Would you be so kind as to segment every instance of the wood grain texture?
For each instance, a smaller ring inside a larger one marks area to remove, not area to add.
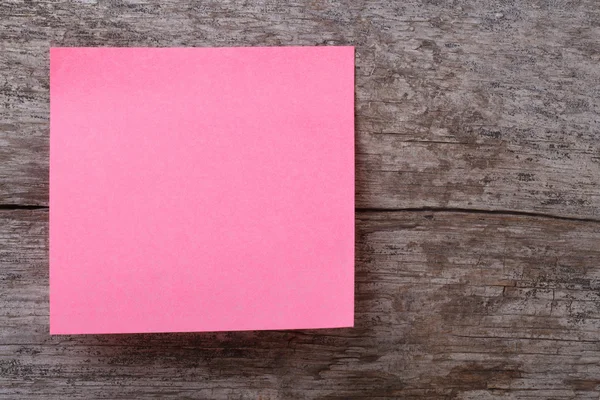
[[[308,2],[264,0],[232,1],[116,0],[40,1],[7,0],[0,3],[0,399],[106,399],[161,398],[218,399],[404,398],[451,399],[600,398],[600,72],[600,3],[594,0],[515,1],[511,0],[342,1],[318,0]],[[199,46],[356,45],[357,239],[356,328],[335,330],[146,335],[48,336],[47,211],[18,208],[48,205],[48,50],[50,46]]]
[[[47,211],[0,211],[0,242],[7,245],[0,252],[0,397],[15,399],[47,398],[72,399],[188,398],[193,399],[425,398],[432,399],[566,398],[597,399],[600,393],[600,224],[551,219],[437,212],[358,213],[357,222],[356,328],[350,329],[185,334],[48,336]]]
[[[271,0],[233,1],[145,1],[88,0],[76,2],[7,1],[0,3],[0,72],[0,104],[4,105],[0,121],[0,203],[47,205],[48,181],[48,46],[187,46],[356,45],[357,205],[362,208],[472,208],[486,210],[513,210],[599,219],[600,131],[600,46],[600,3],[594,0],[574,2],[565,0],[524,2],[492,0],[460,1],[341,1],[283,2]]]

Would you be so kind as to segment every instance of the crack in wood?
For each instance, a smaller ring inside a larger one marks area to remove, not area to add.
[[[472,214],[493,215],[502,216],[523,217],[542,218],[558,220],[581,222],[587,222],[600,223],[600,219],[592,218],[565,216],[544,213],[510,210],[491,210],[464,208],[440,207],[428,207],[406,208],[381,208],[359,207],[354,210],[358,213],[398,213],[407,212],[416,213],[420,212],[431,213],[455,213]]]
[[[421,212],[426,213],[454,213],[475,214],[522,217],[542,218],[567,221],[584,222],[600,223],[600,219],[591,218],[555,215],[546,213],[541,213],[511,210],[491,210],[464,208],[440,207],[395,208],[384,208],[362,207],[358,207],[354,209],[358,213],[397,213],[408,212],[417,213]],[[49,210],[49,206],[35,205],[5,204],[0,204],[0,210]]]
[[[32,205],[9,204],[0,204],[0,210],[48,210],[50,206]]]

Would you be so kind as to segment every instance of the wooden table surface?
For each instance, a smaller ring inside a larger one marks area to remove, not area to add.
[[[240,1],[112,0],[47,1],[2,0],[0,10],[0,399],[117,399],[157,398],[216,399],[408,398],[451,399],[564,398],[599,399],[600,384],[600,2],[556,0],[299,1],[253,0]],[[185,334],[48,336],[48,51],[50,46],[203,46],[356,45],[356,328],[350,329]]]

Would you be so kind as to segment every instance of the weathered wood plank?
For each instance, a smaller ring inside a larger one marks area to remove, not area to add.
[[[187,398],[242,399],[364,398],[492,399],[499,398],[599,398],[600,386],[600,224],[542,218],[516,217],[463,213],[433,213],[413,212],[358,213],[357,220],[356,328],[331,330],[138,335],[48,336],[47,211],[0,211],[0,397],[17,400],[35,397],[68,399]]]
[[[0,91],[0,204],[47,204],[48,182],[48,46],[230,46],[344,44],[356,45],[357,206],[367,208],[401,208],[428,207],[515,210],[599,219],[600,132],[599,1],[508,2],[495,0],[457,1],[345,1],[283,2],[270,0],[201,2],[172,0],[150,1],[87,0],[78,2],[31,2],[9,1],[0,3],[0,69],[2,76]]]
[[[510,210],[599,219],[600,127],[600,47],[600,3],[591,0],[515,3],[495,0],[414,2],[354,1],[281,2],[253,0],[248,2],[136,1],[88,0],[77,2],[1,2],[0,14],[0,205],[48,205],[48,46],[158,46],[355,45],[357,49],[357,206],[361,208],[460,208]],[[600,387],[600,257],[598,224],[539,218],[457,213],[359,213],[357,232],[357,328],[344,330],[68,337],[48,336],[47,211],[0,211],[0,398],[25,399],[36,397],[70,399],[107,398],[425,398],[598,398]]]

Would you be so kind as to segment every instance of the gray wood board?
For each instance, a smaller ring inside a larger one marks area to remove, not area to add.
[[[598,219],[600,200],[598,181],[600,170],[600,67],[600,3],[594,0],[580,1],[418,1],[287,2],[271,1],[98,1],[90,0],[75,2],[30,2],[8,1],[0,3],[0,76],[0,204],[48,205],[48,46],[201,46],[356,45],[357,207],[403,209],[421,207],[519,211]]]
[[[147,1],[91,0],[50,2],[9,0],[0,4],[0,399],[50,398],[63,399],[196,398],[241,399],[370,398],[490,399],[501,398],[598,398],[600,394],[600,247],[600,116],[600,3],[594,0],[516,1],[485,0],[393,1]],[[357,156],[356,328],[335,330],[53,337],[48,335],[47,209],[22,209],[48,205],[49,46],[272,46],[277,45],[356,45],[356,146]]]
[[[47,210],[7,210],[0,212],[0,320],[0,397],[17,400],[39,397],[63,399],[186,398],[239,399],[374,398],[482,399],[509,398],[598,398],[600,385],[600,247],[600,224],[547,218],[446,212],[365,212],[357,214],[356,279],[356,328],[348,329],[183,334],[48,336]]]

